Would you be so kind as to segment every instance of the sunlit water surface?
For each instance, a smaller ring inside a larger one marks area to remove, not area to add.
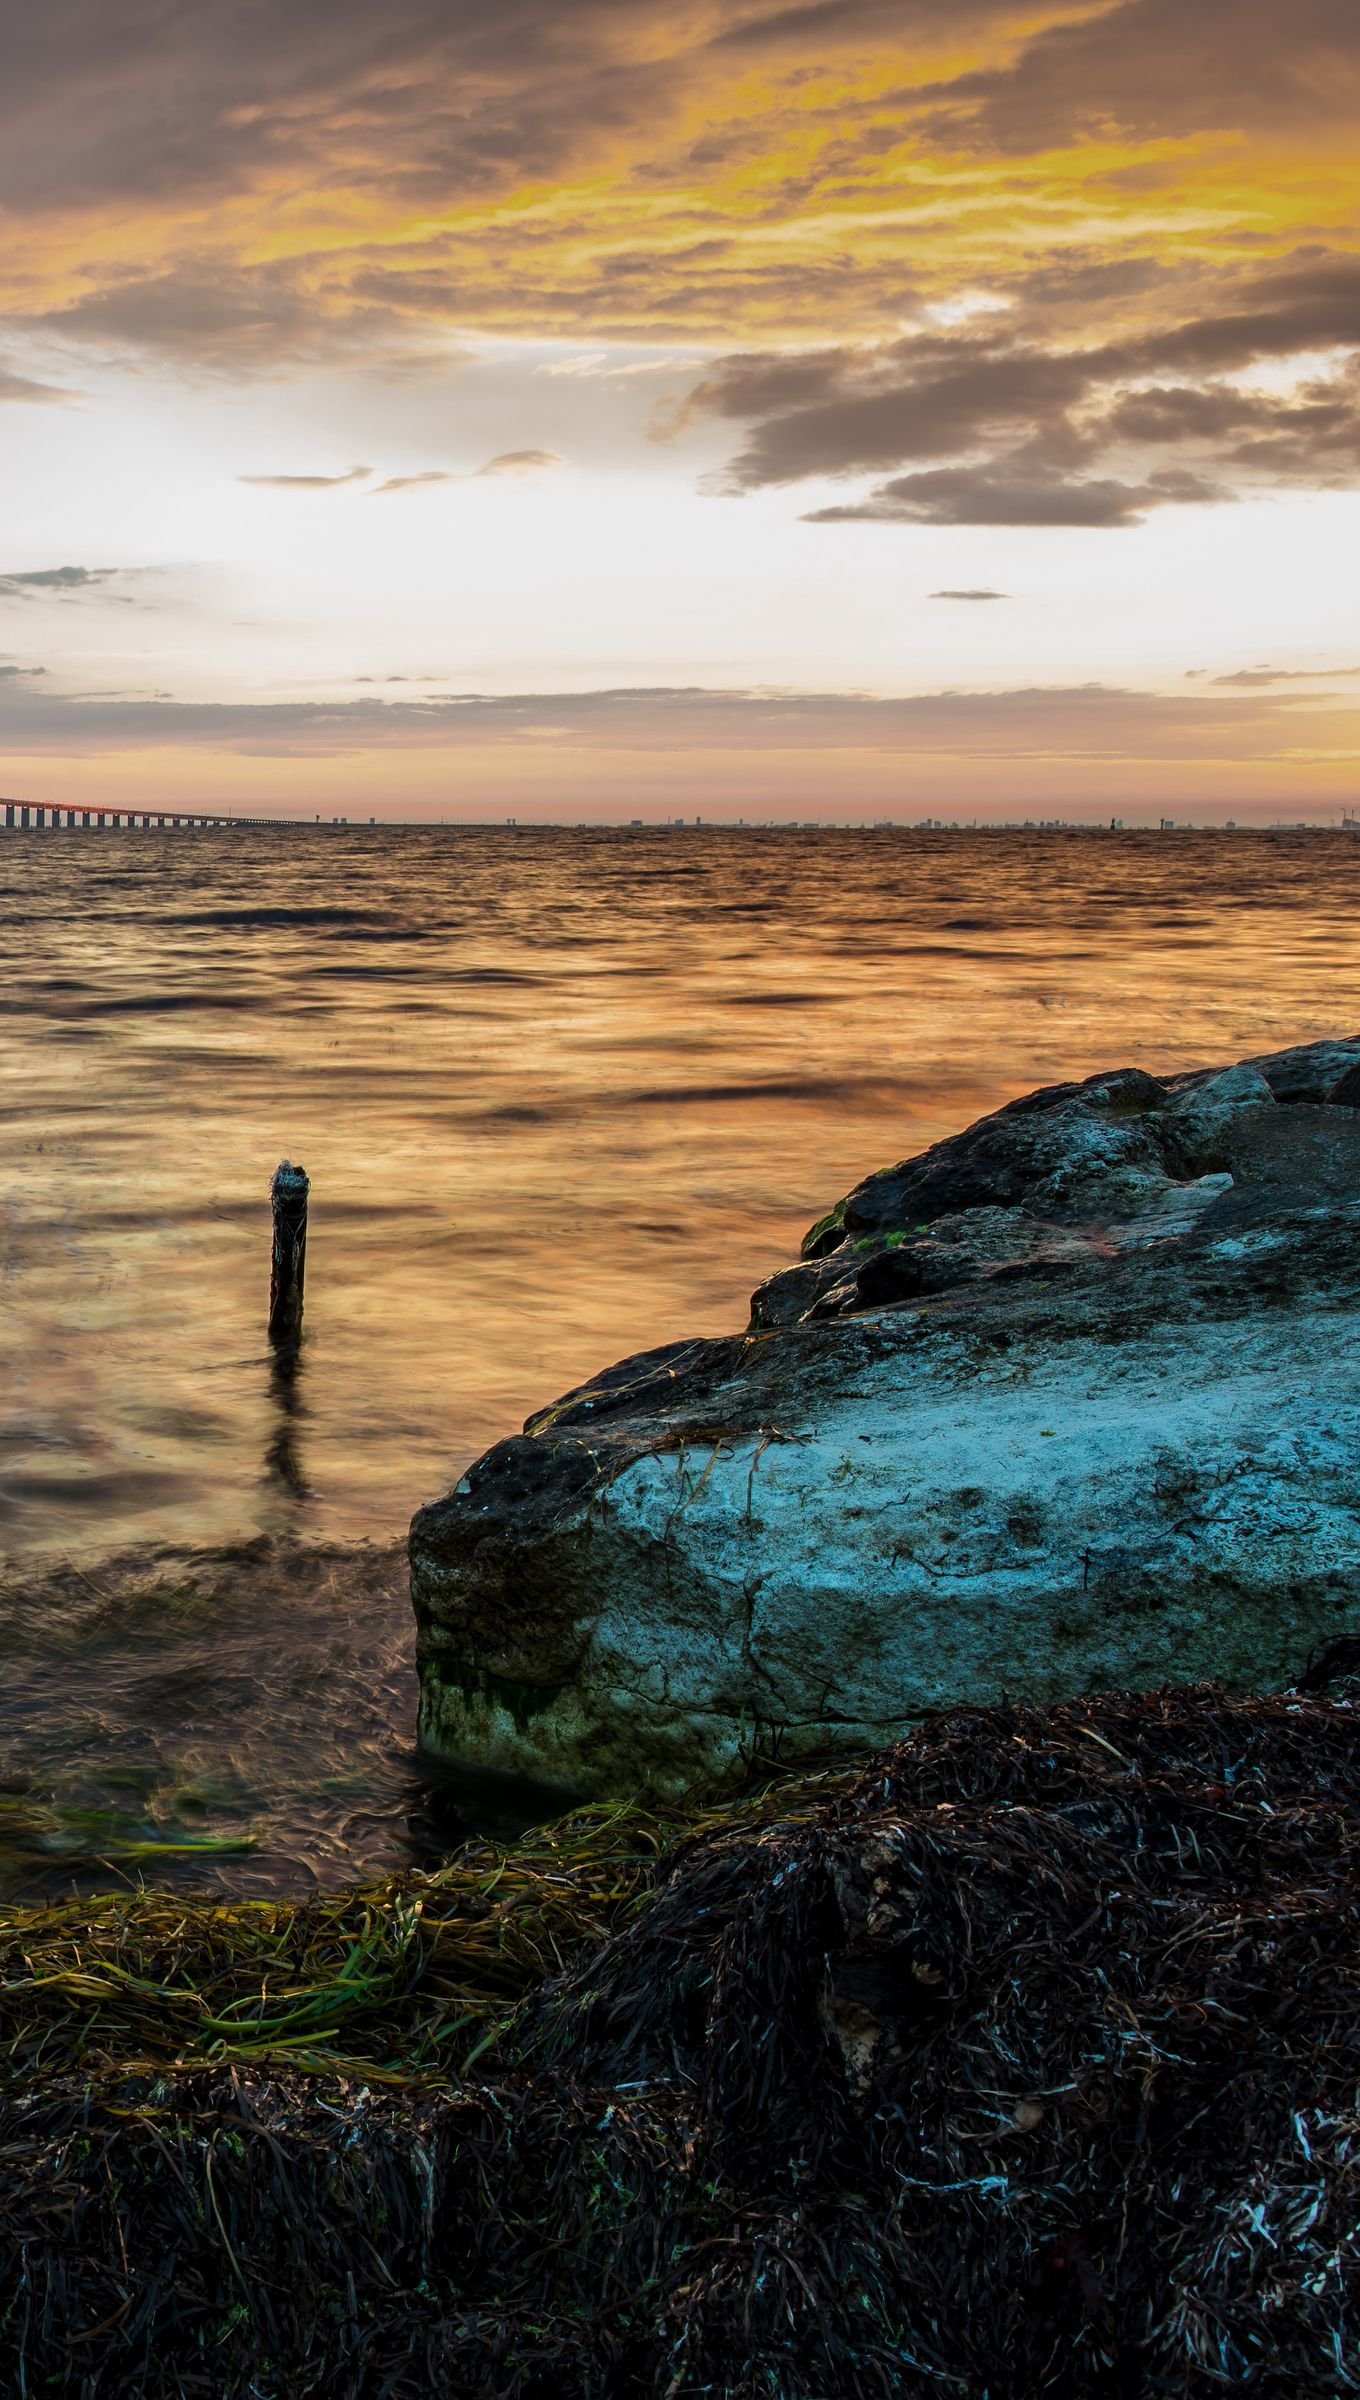
[[[392,830],[0,835],[4,1048],[0,1536],[10,1567],[0,1644],[0,1880],[26,1887],[132,1876],[303,1890],[439,1847],[466,1804],[429,1784],[411,1750],[411,1635],[398,1564],[346,1550],[397,1541],[412,1510],[531,1409],[628,1350],[743,1323],[751,1286],[792,1255],[804,1226],[855,1180],[1036,1084],[1126,1063],[1172,1069],[1356,1028],[1360,841],[1341,835]],[[281,1374],[264,1338],[271,1169],[287,1155],[313,1179],[305,1344],[295,1379]]]

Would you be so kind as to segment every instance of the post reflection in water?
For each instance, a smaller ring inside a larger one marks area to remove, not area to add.
[[[271,1337],[269,1392],[271,1407],[271,1433],[264,1452],[265,1480],[301,1503],[312,1495],[301,1461],[300,1429],[308,1414],[302,1391],[302,1365],[303,1339]]]

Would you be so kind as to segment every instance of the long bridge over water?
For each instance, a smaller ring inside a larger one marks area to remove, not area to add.
[[[4,829],[12,831],[71,829],[93,830],[120,829],[151,829],[184,830],[210,828],[235,828],[270,825],[280,820],[174,810],[148,810],[144,807],[103,809],[57,804],[29,804],[0,796],[0,806],[4,812]]]

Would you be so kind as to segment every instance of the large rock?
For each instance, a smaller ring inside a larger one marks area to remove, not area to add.
[[[493,1448],[411,1530],[412,1589],[420,1630],[422,1740],[448,1758],[595,1794],[735,1781],[757,1757],[801,1757],[883,1743],[939,1704],[1217,1677],[1246,1689],[1280,1685],[1360,1624],[1360,1037],[1164,1081],[1130,1069],[1035,1093],[862,1185],[809,1235],[803,1261],[756,1292],[746,1334],[670,1345],[611,1368]]]

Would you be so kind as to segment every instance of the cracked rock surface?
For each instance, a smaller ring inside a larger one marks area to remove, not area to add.
[[[412,1590],[420,1634],[422,1740],[444,1757],[594,1795],[733,1784],[761,1757],[803,1758],[881,1745],[937,1706],[1216,1678],[1245,1689],[1279,1686],[1360,1625],[1360,1035],[1166,1080],[1130,1068],[1034,1093],[863,1183],[811,1230],[802,1261],[757,1290],[745,1334],[673,1344],[613,1366],[491,1449],[411,1526]]]

